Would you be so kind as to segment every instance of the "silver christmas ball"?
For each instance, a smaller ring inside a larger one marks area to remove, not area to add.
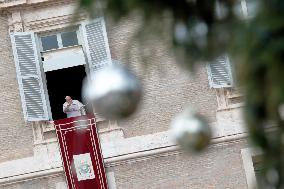
[[[196,112],[190,109],[187,109],[179,115],[172,121],[171,126],[172,135],[176,141],[181,147],[184,150],[188,152],[199,152],[203,150],[209,145],[211,137],[211,130],[205,118]]]
[[[104,117],[111,120],[118,120],[130,116],[137,108],[141,97],[142,91],[141,85],[139,81],[135,75],[129,70],[125,67],[117,64],[113,64],[91,75],[91,81],[85,82],[83,91],[86,101],[90,102],[94,105],[95,112],[100,114]]]

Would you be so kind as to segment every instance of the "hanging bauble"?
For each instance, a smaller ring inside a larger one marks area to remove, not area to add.
[[[230,7],[228,7],[228,3],[229,2],[225,1],[216,0],[215,3],[215,7],[214,5],[215,10],[214,11],[214,15],[217,20],[223,20],[227,19],[227,18],[229,15],[230,11]]]
[[[246,20],[254,19],[259,12],[260,11],[262,2],[258,0],[247,0],[240,3],[239,1],[235,1],[233,8],[234,15],[238,18],[241,19],[248,19]]]
[[[227,52],[230,45],[230,41],[232,40],[232,33],[231,29],[235,26],[226,20],[218,20],[210,25],[200,18],[196,17],[191,17],[187,22],[183,21],[178,21],[174,24],[173,29],[174,34],[173,37],[173,41],[175,45],[175,54],[178,62],[186,66],[190,66],[196,62],[209,62],[213,61],[220,56],[229,52]]]
[[[189,67],[193,65],[194,63],[204,59],[204,48],[205,50],[208,44],[207,42],[208,27],[206,23],[202,20],[196,17],[192,17],[187,21],[176,21],[176,22],[173,26],[173,42],[175,46],[175,55],[179,63],[185,65],[183,66]]]
[[[174,28],[174,42],[177,44],[181,45],[186,43],[188,39],[189,33],[187,25],[183,22],[180,21],[180,22],[175,23]]]
[[[172,136],[181,147],[184,150],[190,152],[199,152],[203,150],[209,145],[211,137],[211,130],[205,118],[196,112],[190,109],[187,109],[179,115],[173,120],[171,124],[171,128]]]
[[[224,21],[220,21],[215,23],[211,26],[210,31],[208,35],[208,43],[207,47],[204,52],[205,55],[207,60],[212,61],[213,61],[220,56],[225,55],[223,54],[228,53],[228,50],[231,44],[230,43],[231,39],[232,41],[232,31],[231,31],[235,26],[228,22]]]
[[[135,74],[125,67],[117,64],[113,64],[102,69],[98,71],[91,75],[91,81],[85,82],[83,92],[86,99],[85,101],[91,102],[93,105],[96,113],[98,113],[104,117],[111,120],[117,120],[125,118],[131,115],[137,108],[141,97],[142,89],[141,85]]]

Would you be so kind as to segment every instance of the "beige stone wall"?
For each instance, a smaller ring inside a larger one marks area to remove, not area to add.
[[[211,147],[206,153],[195,156],[182,154],[173,155],[145,160],[138,162],[130,162],[130,161],[123,165],[110,168],[108,168],[113,170],[116,178],[117,189],[186,189],[184,188],[197,189],[246,189],[247,187],[245,175],[241,157],[241,149],[246,147],[246,144],[243,140],[230,143],[221,143]]]
[[[187,104],[195,108],[203,114],[206,115],[210,122],[215,122],[216,118],[217,102],[214,90],[209,89],[208,78],[205,65],[199,67],[192,73],[188,72],[177,63],[172,53],[173,49],[170,49],[168,44],[154,36],[150,40],[145,42],[147,44],[139,49],[137,39],[133,39],[133,35],[139,26],[137,23],[140,20],[131,18],[121,22],[114,24],[107,22],[107,29],[112,57],[124,63],[128,63],[130,67],[134,70],[141,79],[144,87],[144,96],[139,111],[133,116],[127,120],[118,124],[124,129],[126,137],[149,134],[168,130],[170,121],[175,115],[183,110]],[[143,62],[140,52],[144,53],[147,61]]]
[[[206,115],[210,122],[215,122],[216,118],[217,102],[215,92],[208,87],[208,82],[206,70],[204,65],[196,70],[193,74],[185,71],[185,69],[180,67],[174,58],[168,42],[163,41],[156,36],[153,36],[151,32],[150,40],[143,40],[144,45],[139,46],[138,39],[133,37],[141,22],[137,16],[132,15],[131,18],[127,18],[118,23],[113,23],[110,18],[106,18],[107,30],[112,58],[120,61],[123,63],[129,63],[129,65],[137,74],[141,78],[144,88],[144,96],[139,110],[134,116],[118,124],[123,128],[126,137],[145,135],[168,130],[170,121],[175,115],[183,110],[186,105],[190,105],[195,108],[203,114]],[[21,16],[25,30],[41,31],[46,30],[58,29],[62,27],[67,27],[70,22],[64,24],[65,19],[73,13],[74,4],[70,3],[67,5],[62,3],[49,6],[26,9],[21,10]],[[140,53],[148,60],[145,64]],[[167,39],[167,34],[162,35]],[[129,58],[127,55],[129,52]]]
[[[119,122],[125,133],[126,137],[145,135],[167,130],[172,119],[175,115],[183,110],[186,105],[191,105],[207,117],[211,123],[216,121],[217,102],[214,90],[209,89],[206,70],[204,65],[196,69],[193,75],[179,66],[168,48],[168,44],[156,38],[148,42],[144,48],[148,62],[147,67],[142,60],[138,45],[135,41],[131,45],[127,46],[132,39],[133,34],[140,20],[131,18],[117,24],[106,21],[111,53],[113,58],[124,63],[128,63],[126,52],[130,52],[130,66],[141,79],[144,86],[144,94],[142,103],[138,112],[127,120]],[[245,141],[222,143],[213,146],[205,153],[198,156],[188,156],[178,153],[169,155],[164,154],[158,155],[154,158],[150,157],[146,160],[136,162],[133,158],[127,163],[107,168],[108,171],[114,171],[118,189],[136,189],[167,188],[172,189],[197,188],[214,188],[218,189],[226,188],[243,189],[247,188],[240,151],[247,146]],[[0,101],[0,163],[7,160],[16,159],[32,155],[33,140],[32,133],[32,128],[24,123],[16,76],[15,66],[11,51],[11,46],[6,18],[1,16],[0,21],[0,84],[1,88]],[[65,17],[66,11],[59,11],[63,4],[54,9],[50,7],[44,7],[42,13],[40,7],[33,9],[37,14],[36,18],[29,10],[22,11],[22,15],[28,30],[36,26],[35,20],[40,18],[47,20],[52,17]],[[64,181],[64,175],[54,177],[38,179],[0,187],[4,189],[56,189],[56,183]],[[107,125],[101,124],[101,128],[107,128]],[[43,24],[41,30],[48,28]],[[62,26],[54,25],[50,29]]]
[[[11,50],[11,43],[8,31],[7,18],[3,16],[0,16],[0,84],[1,88],[0,93],[0,155],[0,162],[9,160],[16,159],[32,155],[33,145],[33,139],[32,130],[31,126],[24,123],[21,102],[18,88],[18,84],[16,76],[15,64],[13,58]]]

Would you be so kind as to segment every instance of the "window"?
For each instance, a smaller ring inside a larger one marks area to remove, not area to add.
[[[56,52],[45,52],[55,49],[59,49],[80,44],[80,39],[77,31],[73,31],[49,34],[45,35],[36,35],[33,31],[28,32],[16,32],[11,34],[13,51],[21,99],[24,117],[26,121],[40,121],[52,119],[50,101],[48,94],[47,85],[46,74],[42,73],[43,69],[42,59],[39,52],[52,53]],[[89,72],[94,72],[106,65],[111,63],[111,59],[105,25],[103,18],[99,18],[92,21],[83,23],[80,26],[81,41],[84,41],[84,51],[87,62]],[[70,58],[70,54],[66,53],[67,51],[59,51],[55,53],[61,53]],[[40,48],[36,48],[38,43],[41,45]],[[69,64],[70,68],[75,66],[73,64]],[[73,49],[64,49],[67,50],[75,50]],[[41,36],[38,38],[35,36]]]
[[[57,36],[56,35],[53,35],[49,36],[41,37],[41,39],[42,47],[43,51],[52,50],[50,49],[55,49],[59,48],[57,40]]]
[[[209,64],[207,64],[207,69],[209,84],[211,88],[220,88],[231,87],[233,86],[233,82],[231,66],[229,59],[230,58],[226,55],[224,55],[217,58],[217,59]]]
[[[61,34],[62,42],[62,46],[65,47],[73,46],[78,45],[77,33],[74,31],[72,32],[66,32]]]
[[[211,64],[207,64],[207,69],[208,77],[210,88],[230,88],[237,85],[236,84],[234,78],[234,71],[232,70],[232,66],[230,62],[230,60],[227,54],[226,53],[223,55],[218,57],[213,61],[209,63]],[[248,12],[252,12],[254,7],[258,6],[252,2],[248,0],[238,0],[235,6],[233,12],[241,18],[248,18]],[[216,12],[217,16],[222,16],[226,11],[225,9],[224,11],[224,6],[222,6],[221,1],[216,1]]]
[[[67,32],[63,32],[55,34],[41,36],[40,38],[41,46],[41,50],[44,51],[52,50],[67,47],[79,45],[77,31],[71,31]]]

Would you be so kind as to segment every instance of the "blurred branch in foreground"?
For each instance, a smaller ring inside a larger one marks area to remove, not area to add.
[[[138,31],[140,35],[147,36],[150,32],[157,33],[157,28],[153,22],[160,26],[157,22],[162,15],[167,15],[170,21],[170,27],[159,28],[162,30],[166,30],[169,34],[172,46],[178,61],[185,66],[191,68],[198,63],[213,61],[220,56],[228,53],[233,63],[240,81],[240,85],[244,87],[246,105],[244,114],[251,141],[263,151],[264,157],[263,161],[264,165],[263,174],[263,187],[268,188],[284,188],[284,134],[284,125],[283,120],[280,115],[284,102],[284,38],[283,34],[284,30],[284,1],[280,0],[214,0],[210,1],[200,0],[179,0],[175,1],[167,0],[139,0],[106,0],[102,1],[88,0],[80,0],[80,7],[87,10],[92,17],[97,12],[102,12],[118,21],[124,17],[134,13],[142,17],[143,27],[145,29]],[[265,127],[271,122],[277,126],[277,131],[269,133],[265,131]]]

